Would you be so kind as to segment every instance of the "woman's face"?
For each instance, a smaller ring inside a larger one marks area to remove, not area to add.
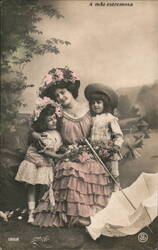
[[[48,130],[52,130],[56,129],[57,121],[55,113],[54,115],[48,116],[47,116],[46,120],[47,124],[47,128]]]
[[[74,99],[71,93],[72,92],[70,92],[65,88],[59,88],[55,90],[55,95],[56,99],[58,102],[59,103],[63,106],[65,107],[70,105],[73,99]]]

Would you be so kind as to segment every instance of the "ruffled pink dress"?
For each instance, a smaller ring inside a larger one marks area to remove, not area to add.
[[[110,178],[101,164],[92,159],[83,163],[77,162],[65,161],[61,161],[56,165],[55,170],[55,174],[53,187],[56,205],[52,212],[49,196],[49,192],[45,193],[44,197],[40,202],[36,209],[35,214],[35,220],[34,224],[36,225],[48,227],[48,226],[53,227],[54,226],[59,227],[77,225],[81,225],[85,226],[90,224],[90,216],[92,216],[99,210],[105,207],[107,204],[112,192],[111,187]],[[78,142],[85,137],[89,136],[92,124],[92,120],[89,112],[82,117],[78,119],[71,118],[65,113],[62,120],[61,129],[61,134],[64,142],[71,144]]]

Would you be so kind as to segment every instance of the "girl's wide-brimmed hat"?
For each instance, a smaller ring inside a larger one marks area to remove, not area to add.
[[[99,83],[91,83],[93,84],[89,84],[85,89],[84,94],[85,92],[85,97],[86,97],[88,101],[90,101],[93,95],[99,93],[105,94],[105,95],[109,97],[110,102],[111,106],[113,109],[117,107],[118,103],[118,97],[114,90],[111,88],[103,84]]]
[[[63,67],[65,68],[52,68],[44,78],[42,83],[42,87],[39,88],[40,94],[38,94],[42,97],[47,96],[49,96],[51,88],[53,87],[55,88],[59,86],[62,83],[66,85],[74,85],[75,88],[75,85],[79,85],[80,84],[80,80],[76,73],[72,71],[67,67]]]

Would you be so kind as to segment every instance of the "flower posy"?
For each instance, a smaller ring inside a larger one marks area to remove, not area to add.
[[[59,104],[52,100],[48,97],[44,96],[46,97],[40,98],[39,97],[36,101],[36,105],[33,116],[33,120],[36,121],[38,118],[42,110],[49,104],[50,104],[55,107],[55,112],[58,117],[61,117],[62,115],[62,110],[60,104]]]

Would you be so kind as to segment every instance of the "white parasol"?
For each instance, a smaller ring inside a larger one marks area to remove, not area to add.
[[[146,173],[142,173],[132,185],[126,188],[112,194],[111,198],[106,208],[103,209],[96,214],[91,218],[91,224],[87,228],[88,232],[95,241],[100,235],[105,235],[110,237],[117,236],[117,237],[136,234],[138,232],[143,228],[150,225],[153,220],[158,216],[158,173],[152,174]]]

